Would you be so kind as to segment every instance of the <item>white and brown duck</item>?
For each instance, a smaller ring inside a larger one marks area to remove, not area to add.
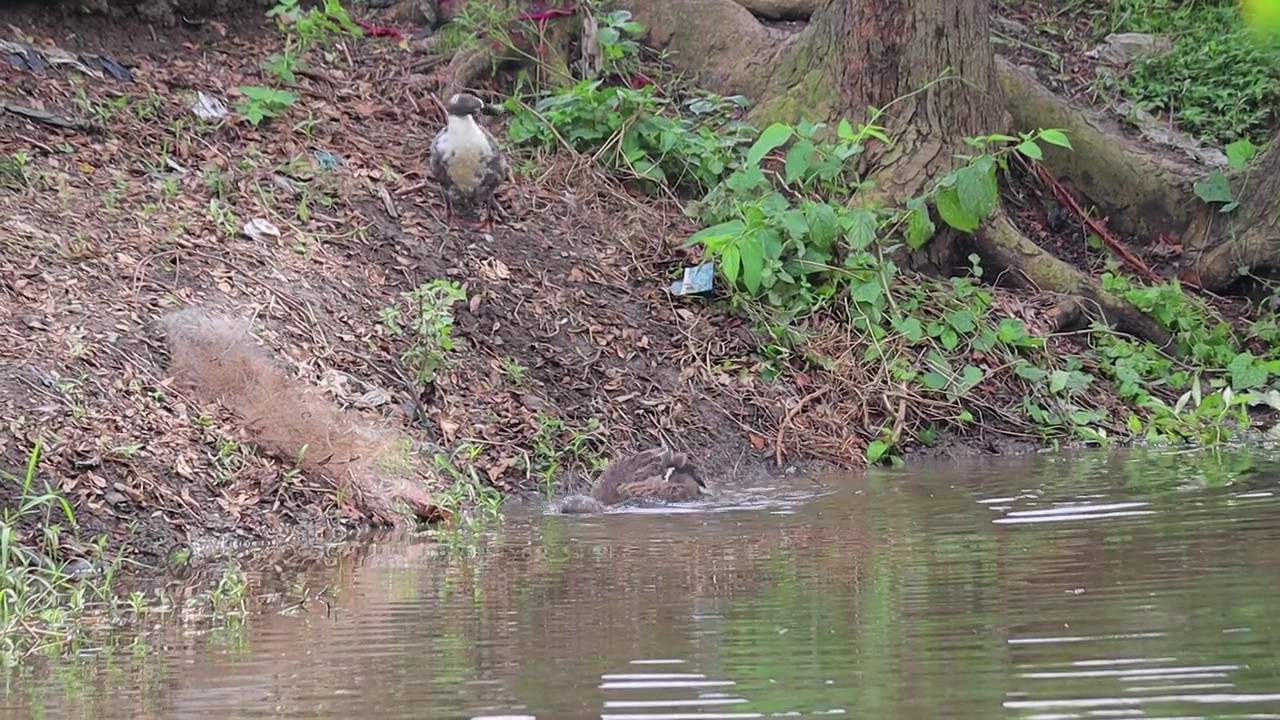
[[[510,178],[510,168],[496,140],[476,119],[485,106],[479,98],[468,93],[459,93],[452,96],[445,105],[446,124],[433,139],[429,159],[430,172],[441,188],[450,225],[454,224],[455,215],[461,215],[469,220],[476,220],[477,210],[485,210],[485,225],[491,225],[494,216],[504,214],[496,195],[498,188]]]

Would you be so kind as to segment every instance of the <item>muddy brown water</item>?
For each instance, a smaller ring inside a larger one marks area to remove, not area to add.
[[[773,487],[727,493],[713,505],[574,518],[516,513],[481,543],[449,551],[419,539],[372,545],[296,581],[334,588],[330,612],[314,601],[305,613],[289,616],[270,604],[242,622],[200,630],[164,626],[109,653],[86,653],[10,680],[3,718],[576,718],[642,719],[808,717],[907,718],[1280,718],[1280,452],[1047,454],[1007,461],[920,467],[859,477],[777,481]]]

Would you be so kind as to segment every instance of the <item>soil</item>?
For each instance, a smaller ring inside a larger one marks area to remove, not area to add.
[[[440,67],[382,37],[342,43],[335,63],[316,62],[295,84],[300,100],[287,116],[254,127],[242,121],[202,122],[190,109],[197,90],[237,102],[239,86],[267,84],[259,65],[283,43],[280,34],[257,16],[221,17],[163,27],[26,8],[0,9],[4,22],[32,36],[24,41],[113,57],[133,69],[134,82],[92,77],[60,66],[38,73],[4,65],[0,103],[43,111],[73,122],[70,129],[0,111],[0,205],[6,228],[0,242],[0,411],[9,428],[0,438],[0,467],[20,473],[35,442],[42,442],[41,476],[71,499],[84,537],[104,534],[144,559],[212,539],[338,538],[369,525],[369,508],[335,494],[332,480],[297,470],[308,447],[351,455],[357,442],[317,417],[341,416],[345,424],[405,440],[427,457],[465,443],[478,452],[451,462],[507,493],[530,496],[541,491],[533,469],[555,462],[559,492],[581,490],[604,460],[660,443],[690,454],[711,478],[751,478],[786,467],[819,470],[859,465],[871,431],[867,398],[842,391],[820,400],[808,375],[766,383],[749,324],[705,300],[673,297],[666,288],[695,257],[678,246],[695,229],[676,202],[635,196],[574,155],[511,158],[518,175],[501,197],[512,218],[488,232],[450,229],[426,167],[426,150],[443,117],[437,100]],[[175,377],[161,319],[180,307],[205,308],[247,323],[298,388],[239,405],[188,389]],[[379,313],[419,285],[442,277],[462,282],[468,299],[454,307],[456,347],[432,388],[422,391],[400,360],[408,345],[383,327]],[[974,432],[930,453],[1016,452],[1034,447],[1015,434]],[[1024,203],[1018,218],[1084,267],[1091,258],[1063,250],[1082,234],[1048,230],[1046,202]],[[280,235],[251,238],[242,229],[251,220],[267,220]],[[263,417],[288,417],[290,430],[264,431]],[[317,391],[333,412],[312,412],[306,388]],[[16,503],[17,485],[5,483],[0,506]],[[438,491],[446,473],[425,474]]]
[[[742,478],[775,469],[774,430],[791,393],[735,372],[756,365],[746,324],[700,300],[675,299],[665,288],[691,258],[676,246],[694,230],[677,204],[636,199],[578,157],[513,158],[519,176],[502,198],[513,219],[490,232],[450,230],[426,168],[426,150],[443,117],[434,97],[437,80],[391,41],[370,39],[345,46],[350,59],[299,78],[300,102],[288,119],[261,124],[200,122],[189,108],[198,90],[236,102],[237,86],[264,84],[258,65],[283,41],[265,22],[219,19],[162,30],[28,9],[3,18],[41,44],[109,56],[133,68],[133,84],[56,68],[40,73],[4,66],[4,102],[72,119],[81,129],[51,126],[8,111],[0,116],[0,158],[10,159],[0,197],[7,230],[0,242],[0,413],[10,426],[0,441],[0,465],[18,473],[37,440],[43,443],[42,475],[71,499],[84,537],[105,533],[147,558],[208,538],[271,539],[338,536],[368,523],[358,506],[335,514],[331,484],[293,471],[297,458],[253,451],[263,441],[261,423],[174,383],[160,318],[179,307],[194,306],[246,321],[296,379],[315,389],[371,429],[393,432],[429,452],[470,440],[481,452],[464,466],[507,493],[538,492],[530,467],[543,446],[582,448],[562,457],[561,492],[582,488],[604,459],[663,443]],[[468,299],[454,307],[456,348],[430,393],[420,393],[399,358],[408,345],[382,328],[379,312],[422,283],[441,277],[462,282]],[[330,428],[301,424],[319,436],[292,438],[298,449],[334,444]],[[253,219],[268,220],[281,235],[254,240],[240,230]],[[271,412],[309,416],[300,400],[285,393]],[[781,444],[787,464],[801,460],[789,441]],[[17,486],[6,483],[2,504],[14,505]]]

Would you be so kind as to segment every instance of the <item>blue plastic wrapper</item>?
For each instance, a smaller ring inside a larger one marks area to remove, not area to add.
[[[670,293],[681,296],[708,293],[712,290],[714,279],[714,261],[709,260],[699,265],[685,268],[682,280],[674,282],[670,288]]]

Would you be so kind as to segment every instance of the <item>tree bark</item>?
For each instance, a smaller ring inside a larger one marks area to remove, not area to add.
[[[1019,129],[1052,128],[1064,130],[1072,142],[1072,149],[1044,146],[1044,163],[1064,185],[1096,202],[1109,216],[1108,226],[1121,232],[1154,239],[1163,233],[1175,238],[1181,237],[1197,215],[1201,204],[1192,191],[1192,184],[1203,176],[1203,168],[1145,147],[1127,135],[1115,121],[1098,112],[1080,109],[1043,86],[1033,75],[997,57],[997,71],[1014,127]]]
[[[1280,148],[1280,132],[1252,168],[1229,179],[1241,205],[1229,214],[1218,212],[1218,205],[1201,214],[1187,231],[1184,243],[1202,249],[1194,260],[1195,281],[1204,288],[1217,292],[1227,291],[1241,276],[1242,270],[1258,274],[1273,274],[1280,270]]]

